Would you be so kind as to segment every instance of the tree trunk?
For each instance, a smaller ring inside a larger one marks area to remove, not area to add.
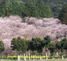
[[[41,54],[40,56],[40,60],[43,60],[41,58]]]
[[[64,59],[62,54],[62,61]]]
[[[47,54],[46,52],[46,59],[48,59]]]
[[[33,56],[33,61],[34,59],[34,54]]]
[[[26,58],[24,53],[24,61],[26,61]]]
[[[29,51],[29,61],[30,59],[30,49]]]
[[[18,54],[18,61],[20,61],[20,56]]]

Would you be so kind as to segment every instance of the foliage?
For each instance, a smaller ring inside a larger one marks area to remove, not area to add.
[[[44,36],[44,40],[41,40],[41,39],[37,37],[38,38],[33,38],[30,40],[23,39],[19,37],[17,38],[12,39],[11,44],[12,50],[17,50],[19,52],[23,52],[24,54],[27,50],[31,50],[32,52],[36,51],[40,54],[41,54],[44,46],[46,47],[44,48],[47,48],[50,52],[52,56],[53,54],[53,53],[57,51],[57,53],[59,49],[62,53],[64,49],[66,52],[67,50],[67,38],[62,39],[60,42],[55,42],[57,43],[53,42],[52,41],[52,40],[50,36],[46,36],[45,38]]]
[[[57,41],[56,46],[57,49],[61,49],[61,44],[62,43],[58,42]]]
[[[29,46],[27,46],[25,41],[27,40],[25,39],[23,39],[19,37],[16,39],[17,38],[12,39],[11,44],[12,51],[13,50],[18,50],[16,51],[25,53],[27,51],[27,47]]]
[[[34,2],[26,3],[22,2],[24,1],[15,1],[5,0],[2,2],[0,2],[0,16],[4,17],[5,16],[15,15],[19,15],[21,17],[27,17],[25,16],[30,17],[52,17],[53,16],[50,8],[48,4],[45,3],[41,0],[38,1],[33,3]],[[39,3],[39,1],[40,1],[40,2]],[[43,4],[42,5],[42,3],[43,3]]]
[[[67,49],[67,38],[65,38],[60,41],[61,45],[62,50],[63,49]]]
[[[48,45],[48,49],[50,50],[51,54],[52,56],[55,51],[56,45],[56,44],[52,42]]]
[[[59,18],[63,24],[67,24],[67,4],[64,4],[60,12],[59,17]]]
[[[23,2],[21,1],[22,2],[17,1],[13,1],[12,4],[12,11],[11,15],[20,15],[18,16],[23,17],[22,13],[25,6]]]
[[[7,56],[8,59],[17,59],[18,56],[14,55],[15,56]],[[40,56],[34,55],[34,58],[40,58]],[[25,57],[21,55],[20,54],[20,58],[24,58]],[[41,58],[45,58],[47,57],[45,56],[41,56]],[[29,56],[32,58],[33,58],[33,55]],[[30,57],[28,56],[24,56],[27,58],[28,58]],[[50,58],[50,56],[46,56],[49,58]],[[58,55],[57,57],[59,57]]]
[[[54,17],[58,17],[60,11],[63,5],[63,4],[67,3],[67,0],[42,0],[46,3],[48,3],[53,13]],[[39,0],[30,0],[32,1],[28,0],[23,0],[23,2],[37,2]]]
[[[44,42],[46,48],[52,40],[50,36],[46,36],[45,38],[44,36]]]
[[[58,17],[59,13],[62,8],[63,4],[67,3],[67,0],[4,0],[3,2],[0,2],[0,16],[18,15],[22,17],[29,16],[30,17],[30,16],[33,16],[33,17],[52,17],[54,15],[54,17]],[[42,7],[43,9],[40,8]],[[28,7],[30,8],[28,9]],[[46,10],[45,8],[47,8]],[[43,2],[43,5],[42,2]],[[51,12],[51,11],[53,11]],[[39,1],[40,1],[40,2]],[[32,4],[31,4],[32,3]],[[47,4],[46,4],[47,3]],[[27,6],[28,5],[28,6]],[[39,7],[38,6],[39,6]],[[21,8],[20,7],[21,7]],[[29,12],[28,11],[29,11]],[[52,13],[53,12],[53,13]]]
[[[36,5],[33,3],[26,3],[24,9],[22,13],[23,17],[27,16],[28,17],[38,17],[38,13]]]
[[[7,16],[12,15],[10,13],[12,9],[12,5],[10,1],[11,0],[4,0],[0,5],[0,16]]]
[[[11,2],[10,0],[4,0],[4,1],[0,3],[0,16],[4,16],[3,17],[5,16],[16,15],[22,16],[22,13],[21,13],[23,9],[23,5],[24,7],[23,2],[19,2],[15,1]]]
[[[0,53],[4,51],[4,44],[1,40],[0,43]]]
[[[67,38],[62,39],[61,41],[56,43],[56,49],[60,50],[62,53],[63,55],[63,50],[67,50]]]
[[[37,9],[40,17],[52,17],[52,13],[50,9],[50,8],[46,2],[45,4],[42,0],[38,0],[36,3]]]
[[[35,51],[37,50],[40,54],[42,51],[43,46],[44,47],[41,39],[39,38],[32,38],[32,40],[30,44],[30,50]]]

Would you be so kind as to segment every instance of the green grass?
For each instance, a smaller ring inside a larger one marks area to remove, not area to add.
[[[39,59],[35,59],[33,60],[26,60],[27,61],[67,61],[67,59],[62,59],[64,60],[60,59],[47,59],[49,60],[44,59],[40,60]],[[19,60],[15,60],[5,59],[0,59],[0,61],[17,61]],[[20,61],[24,61],[24,60],[20,60]]]

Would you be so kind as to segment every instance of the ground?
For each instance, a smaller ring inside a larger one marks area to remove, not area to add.
[[[62,59],[64,60],[60,59],[47,59],[49,60],[43,59],[41,60],[37,59],[39,60],[35,59],[33,60],[26,60],[27,61],[67,61],[67,59]],[[6,59],[0,59],[0,61],[16,61],[18,60],[14,60]],[[24,61],[24,60],[20,60],[20,61]]]

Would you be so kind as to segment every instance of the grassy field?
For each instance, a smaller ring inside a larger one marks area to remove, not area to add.
[[[36,60],[26,60],[27,61],[67,61],[67,59],[62,59],[64,60],[60,59],[51,59],[45,60],[47,59],[38,60],[34,59]],[[14,60],[4,59],[0,59],[0,61],[17,61],[19,60]],[[24,60],[20,60],[20,61],[24,61]]]

